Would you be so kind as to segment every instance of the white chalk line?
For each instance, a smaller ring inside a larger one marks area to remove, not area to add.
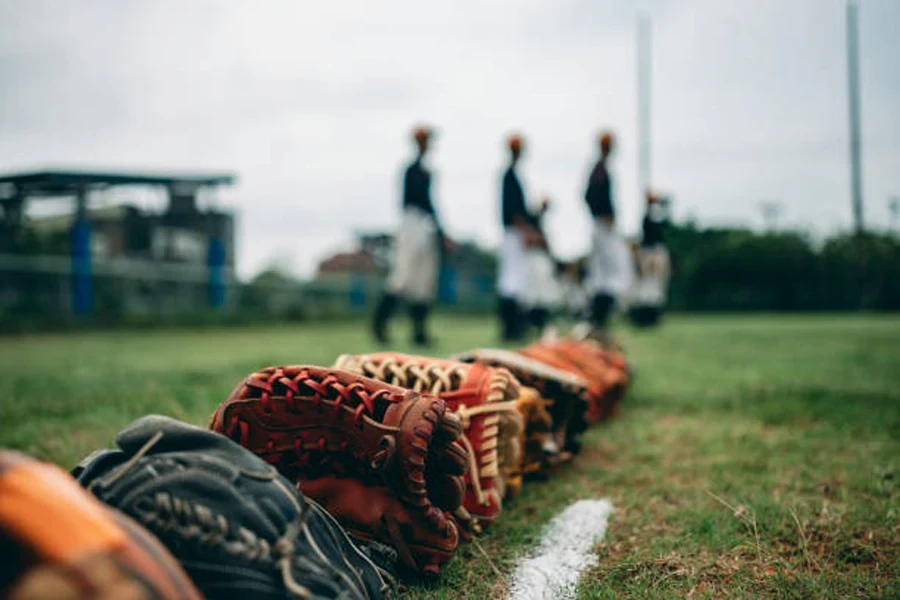
[[[572,504],[550,521],[538,546],[525,558],[520,561],[512,576],[508,600],[563,600],[575,597],[577,585],[582,573],[597,562],[597,557],[592,551],[593,546],[605,535],[609,518],[613,510],[612,504],[606,499],[594,500],[581,500]]]

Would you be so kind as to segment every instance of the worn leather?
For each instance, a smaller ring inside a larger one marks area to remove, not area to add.
[[[471,455],[470,467],[466,475],[466,493],[463,511],[458,511],[453,515],[466,538],[495,522],[502,509],[502,499],[506,494],[506,481],[518,470],[521,454],[519,436],[523,428],[521,416],[516,409],[515,402],[519,393],[519,383],[507,370],[479,364],[466,364],[459,361],[389,352],[359,355],[343,355],[335,362],[335,367],[420,392],[432,392],[445,401],[449,410],[460,418]]]
[[[585,416],[586,421],[591,424],[616,416],[620,404],[628,388],[630,378],[624,357],[617,351],[602,348],[599,344],[586,340],[559,339],[559,340],[538,342],[520,350],[523,354],[581,376],[588,382],[588,409]]]
[[[406,567],[422,573],[436,574],[455,551],[460,536],[450,516],[463,503],[465,488],[463,476],[468,463],[467,451],[458,441],[462,433],[460,420],[448,411],[443,399],[411,391],[339,370],[300,365],[268,368],[246,377],[217,409],[211,419],[210,429],[223,433],[272,464],[306,494],[321,503],[354,536],[393,546]]]
[[[455,358],[467,362],[474,362],[503,367],[509,370],[523,385],[537,390],[544,399],[549,401],[545,406],[553,421],[551,433],[552,444],[544,445],[548,466],[569,459],[572,452],[577,452],[580,446],[579,436],[585,431],[587,425],[584,415],[588,407],[588,382],[579,374],[570,369],[561,369],[558,362],[550,362],[529,354],[525,350],[513,351],[498,349],[477,349],[459,354]]]
[[[128,600],[200,600],[200,594],[171,554],[146,530],[126,516],[104,505],[82,489],[68,473],[57,467],[14,452],[0,451],[0,554],[5,558],[0,565],[0,596],[10,600],[45,598],[64,600],[102,600],[120,598]]]
[[[272,600],[302,599],[378,600],[390,589],[389,580],[348,538],[333,518],[261,459],[220,434],[165,417],[152,415],[139,419],[122,431],[116,439],[117,449],[96,452],[84,459],[74,471],[80,483],[102,501],[126,513],[156,535],[177,558],[207,600],[249,598]]]

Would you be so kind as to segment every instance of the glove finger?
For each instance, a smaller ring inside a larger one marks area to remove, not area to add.
[[[435,427],[434,434],[434,443],[436,447],[441,447],[457,441],[463,434],[462,424],[459,417],[455,414],[449,411],[445,411],[442,415]]]
[[[426,477],[429,478],[428,491],[429,500],[436,506],[448,512],[453,512],[463,504],[466,490],[466,485],[464,479],[460,476],[450,475],[438,472],[434,473],[426,473]]]
[[[442,447],[435,446],[432,450],[429,460],[440,472],[453,476],[462,476],[468,471],[470,458],[467,449],[458,442],[453,442]]]

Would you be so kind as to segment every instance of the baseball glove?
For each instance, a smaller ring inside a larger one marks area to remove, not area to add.
[[[617,413],[619,405],[627,390],[629,379],[627,364],[621,354],[615,351],[602,348],[599,343],[586,340],[578,340],[564,338],[553,341],[540,341],[518,351],[534,359],[581,376],[588,382],[588,395],[589,402],[586,417],[587,422],[592,424],[611,417]]]
[[[457,355],[454,358],[463,362],[475,362],[508,369],[522,385],[536,389],[542,397],[553,402],[547,404],[547,409],[553,420],[552,432],[549,438],[544,444],[544,450],[550,465],[566,460],[580,450],[580,436],[586,428],[584,417],[588,405],[586,394],[587,384],[584,379],[568,371],[559,369],[515,352],[499,349],[478,349]]]
[[[387,588],[385,576],[349,539],[330,515],[314,502],[298,493],[274,468],[220,434],[160,416],[146,416],[134,422],[115,438],[119,450],[98,451],[84,459],[74,471],[81,484],[104,502],[121,510],[148,528],[172,551],[208,600],[242,598],[278,599],[301,598],[356,600],[381,598]]]
[[[201,596],[177,562],[153,536],[126,516],[105,506],[83,490],[69,474],[57,467],[14,452],[0,450],[0,557],[0,597],[10,600],[41,599],[76,600],[112,600],[117,597],[132,600],[200,600]]]
[[[518,469],[521,454],[519,436],[523,429],[521,416],[515,408],[520,386],[507,370],[427,357],[384,352],[366,355],[343,355],[336,360],[335,367],[408,389],[436,395],[445,401],[447,408],[459,417],[464,431],[461,441],[469,452],[469,467],[466,476],[467,489],[464,505],[453,514],[464,535],[480,532],[481,527],[492,524],[501,510],[507,481]]]
[[[521,491],[523,476],[542,473],[549,467],[560,461],[559,452],[555,450],[556,446],[552,441],[553,421],[548,409],[554,403],[542,397],[536,389],[528,387],[522,387],[516,405],[524,423],[524,427],[520,435],[520,443],[523,450],[519,468],[507,482],[508,495],[515,496]]]
[[[338,519],[357,538],[391,545],[408,568],[434,576],[458,545],[458,531],[450,516],[462,504],[465,491],[464,474],[469,461],[467,451],[458,441],[462,433],[460,420],[448,411],[444,402],[435,396],[421,394],[339,370],[306,366],[271,367],[247,377],[215,411],[210,426],[264,458]]]

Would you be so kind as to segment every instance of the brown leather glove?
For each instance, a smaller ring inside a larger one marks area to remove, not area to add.
[[[516,404],[520,385],[506,369],[461,363],[457,361],[389,352],[366,355],[343,355],[336,360],[335,367],[420,392],[435,394],[446,402],[448,408],[459,417],[465,434],[461,439],[469,452],[470,463],[466,478],[467,490],[464,504],[454,515],[465,537],[478,532],[495,521],[501,510],[507,480],[518,469],[521,453],[519,436],[523,428]]]
[[[407,567],[426,574],[438,574],[441,565],[450,558],[458,544],[458,532],[450,515],[462,504],[465,488],[463,477],[469,461],[466,450],[458,441],[462,433],[461,423],[439,398],[388,385],[341,370],[307,366],[270,367],[247,377],[216,410],[210,428],[224,434],[276,466],[281,473],[297,484],[302,492],[318,502],[358,539],[376,541],[393,547]]]

